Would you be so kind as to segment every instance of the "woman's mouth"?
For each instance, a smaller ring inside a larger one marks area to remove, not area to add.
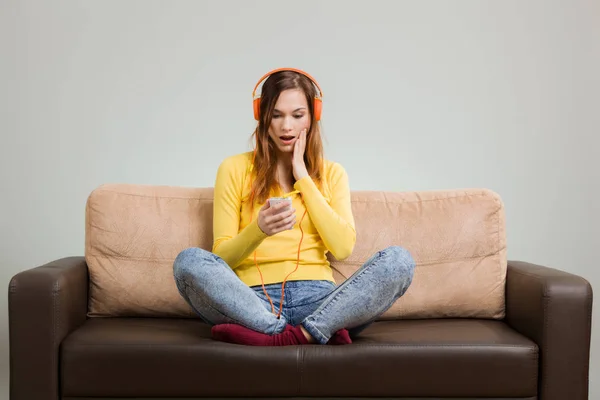
[[[290,135],[285,135],[279,137],[283,145],[291,145],[293,142],[295,138],[294,136]]]

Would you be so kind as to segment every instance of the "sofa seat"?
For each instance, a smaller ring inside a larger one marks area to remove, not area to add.
[[[439,319],[382,321],[372,324],[351,345],[341,346],[306,345],[279,348],[242,346],[212,341],[209,326],[197,319],[155,318],[89,318],[63,341],[60,349],[61,393],[63,398],[92,397],[280,397],[292,396],[313,397],[444,397],[536,398],[538,378],[538,346],[501,321],[470,319]]]

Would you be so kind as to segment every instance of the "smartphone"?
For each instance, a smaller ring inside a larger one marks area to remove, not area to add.
[[[292,206],[292,202],[291,198],[283,197],[273,197],[268,199],[270,207],[271,207],[281,202],[287,202],[290,207]]]

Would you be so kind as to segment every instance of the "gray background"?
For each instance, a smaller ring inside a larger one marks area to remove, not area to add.
[[[217,166],[224,157],[249,149],[248,140],[254,126],[250,95],[255,82],[269,70],[286,65],[306,70],[318,79],[324,91],[323,121],[326,156],[345,165],[352,189],[402,191],[486,187],[500,193],[506,206],[509,257],[552,266],[587,277],[596,288],[600,283],[597,267],[599,174],[600,8],[599,1],[307,1],[297,2],[275,1],[1,1],[0,6],[0,211],[0,273],[6,289],[13,274],[60,257],[84,254],[84,204],[90,191],[106,182],[194,186],[213,186]],[[6,295],[1,299],[0,342],[3,396],[8,397],[8,331]],[[599,398],[596,327],[594,323],[591,375],[591,398]]]

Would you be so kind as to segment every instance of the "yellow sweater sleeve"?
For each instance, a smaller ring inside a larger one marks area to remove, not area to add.
[[[239,229],[241,206],[242,187],[244,175],[244,168],[236,164],[235,160],[225,159],[218,168],[214,189],[213,218],[213,245],[212,252],[223,259],[233,270],[256,249],[267,236],[259,227],[256,218],[240,232]]]
[[[325,246],[337,260],[344,260],[352,254],[356,240],[356,234],[351,205],[348,177],[344,168],[339,163],[334,163],[330,172],[331,176],[327,178],[330,182],[331,190],[331,200],[329,204],[320,191],[310,176],[305,177],[299,180],[294,184],[294,188],[300,191],[309,214]]]

